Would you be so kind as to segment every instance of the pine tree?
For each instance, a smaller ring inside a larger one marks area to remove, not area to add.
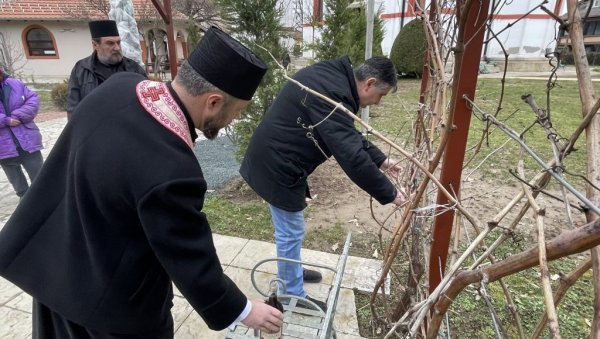
[[[333,59],[345,54],[347,50],[344,45],[344,41],[343,37],[348,28],[353,15],[353,11],[347,8],[351,0],[332,0],[326,2],[325,20],[326,24],[322,29],[321,37],[315,44],[310,46],[315,52],[315,58],[317,61]]]
[[[251,102],[243,112],[240,119],[228,128],[229,134],[236,146],[236,156],[239,160],[245,153],[250,138],[252,134],[283,85],[284,79],[280,70],[269,53],[279,60],[286,52],[280,43],[280,39],[284,32],[281,22],[283,11],[276,0],[249,1],[245,0],[220,0],[220,4],[223,10],[223,17],[229,23],[230,33],[258,55],[268,64],[269,68]]]
[[[198,43],[200,39],[200,36],[198,28],[196,24],[191,20],[189,20],[186,28],[188,35],[187,40],[187,44],[190,48],[190,50],[193,50]]]
[[[332,0],[326,2],[326,7],[325,24],[320,38],[318,42],[310,47],[315,51],[315,59],[318,61],[337,58],[343,55],[349,55],[352,62],[356,65],[362,63],[365,59],[366,21],[365,8],[355,9],[348,8],[351,0]],[[382,55],[381,43],[383,39],[383,24],[378,12],[374,17],[373,38],[373,55]]]
[[[348,47],[345,52],[350,58],[353,64],[357,65],[365,61],[366,33],[367,22],[365,13],[364,9],[354,11],[348,30],[345,33],[343,37],[343,44]],[[381,45],[384,33],[382,20],[378,17],[381,12],[374,14],[372,47],[372,56],[379,56],[383,55]]]

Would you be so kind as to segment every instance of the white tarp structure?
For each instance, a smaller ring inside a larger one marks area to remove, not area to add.
[[[530,11],[542,1],[496,1],[498,8],[491,23],[493,31],[499,32],[510,24],[511,28],[502,32],[497,38],[510,55],[510,59],[525,60],[546,60],[545,55],[548,51],[554,50],[558,25],[555,19],[539,8],[530,13]],[[382,48],[384,55],[389,55],[394,41],[402,26],[407,24],[418,16],[419,9],[416,0],[399,1],[395,0],[374,0],[375,11],[383,21],[384,29],[384,38],[382,42]],[[326,3],[330,0],[295,0],[296,3],[302,4],[304,13],[302,25],[303,29],[303,42],[312,43],[321,38],[321,29],[318,25],[310,25],[310,20],[315,4],[323,4],[323,10],[328,16]],[[488,35],[485,39],[490,41],[485,47],[481,57],[487,60],[504,60],[504,55],[499,42]],[[544,7],[553,10],[558,17],[566,12],[566,1],[560,0],[548,0]],[[307,49],[303,51],[305,57],[314,57],[313,52]],[[366,2],[362,0],[353,0],[349,3],[354,2],[363,6]],[[452,13],[452,8],[445,8],[446,15]],[[427,0],[425,10],[427,10],[431,0]],[[291,18],[291,8],[287,15]]]
[[[109,18],[116,21],[121,39],[121,44],[123,55],[137,62],[143,66],[141,49],[139,41],[139,33],[136,21],[134,15],[133,5],[131,0],[110,0],[111,9],[109,13]]]

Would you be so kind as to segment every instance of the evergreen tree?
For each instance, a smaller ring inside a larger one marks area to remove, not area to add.
[[[223,17],[229,24],[230,32],[238,39],[258,55],[268,64],[269,68],[251,102],[242,113],[240,119],[228,128],[229,135],[236,146],[236,156],[239,160],[245,153],[250,138],[252,134],[283,85],[285,80],[282,76],[282,72],[274,61],[269,53],[279,60],[286,52],[279,41],[284,32],[281,22],[283,12],[276,0],[251,1],[243,0],[220,0],[220,4],[223,10]],[[264,47],[266,51],[258,46]]]
[[[367,22],[364,8],[360,10],[354,10],[352,18],[350,22],[349,28],[345,33],[343,37],[343,43],[347,48],[344,54],[348,55],[355,66],[365,61],[366,33]],[[379,18],[380,12],[379,12],[374,15],[373,28],[372,51],[372,56],[379,56],[383,55],[381,44],[383,40],[384,33],[382,20]]]
[[[421,76],[423,71],[424,57],[427,46],[427,43],[422,19],[417,18],[411,21],[402,28],[394,41],[390,55],[390,58],[394,64],[398,72],[419,77]]]
[[[322,32],[321,37],[318,42],[310,47],[315,51],[315,59],[318,61],[336,58],[348,54],[353,64],[357,65],[365,61],[366,21],[365,8],[356,9],[348,8],[351,0],[332,0],[326,2],[326,6],[325,25]],[[383,39],[383,23],[379,16],[380,12],[374,15],[373,40],[373,55],[382,55],[381,43]]]
[[[333,59],[345,54],[347,50],[344,45],[344,39],[342,39],[349,26],[353,14],[352,10],[347,8],[351,0],[333,0],[325,2],[326,10],[325,21],[326,25],[322,29],[321,38],[315,44],[308,46],[315,51],[315,58],[317,61]]]
[[[190,50],[193,50],[197,45],[200,39],[199,31],[197,26],[194,21],[190,20],[189,20],[186,28],[188,35],[187,40],[187,44]]]

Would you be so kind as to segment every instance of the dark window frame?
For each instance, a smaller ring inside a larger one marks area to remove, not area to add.
[[[30,25],[23,30],[22,34],[23,48],[27,59],[59,59],[59,54],[55,38],[50,30],[40,25]],[[30,33],[35,30],[39,30],[47,35],[47,39],[40,39],[36,40],[30,38]]]

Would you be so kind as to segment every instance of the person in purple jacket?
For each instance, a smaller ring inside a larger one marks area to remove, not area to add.
[[[39,99],[37,94],[29,89],[25,84],[18,80],[9,77],[0,65],[0,164],[17,195],[21,197],[28,191],[29,185],[23,171],[22,166],[27,172],[31,182],[35,179],[43,163],[43,158],[40,151],[43,147],[41,134],[38,127],[33,121],[39,110]]]

